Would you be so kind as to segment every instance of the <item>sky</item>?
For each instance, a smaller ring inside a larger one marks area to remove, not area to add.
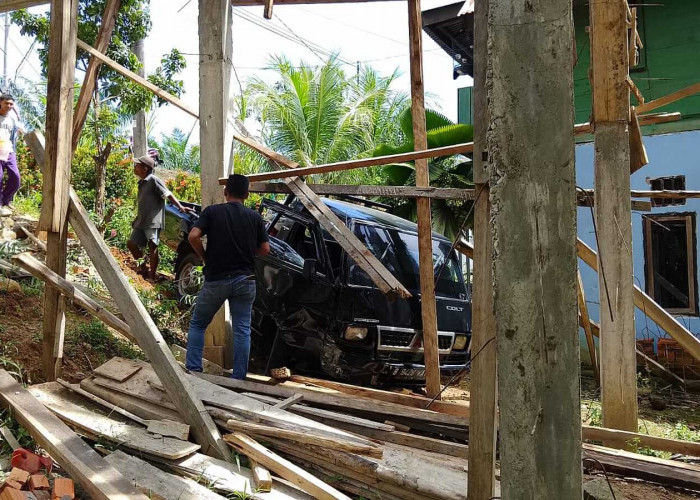
[[[350,75],[356,71],[356,63],[369,64],[385,76],[397,69],[403,74],[395,83],[395,89],[410,92],[408,45],[407,2],[403,1],[364,2],[366,3],[274,6],[272,21],[263,19],[263,6],[233,8],[233,62],[238,78],[245,87],[245,81],[256,76],[270,81],[275,73],[265,69],[272,55],[284,55],[294,63],[320,64],[327,57],[321,51],[338,53],[340,58],[348,63],[345,69]],[[145,43],[145,63],[147,74],[158,66],[162,55],[175,48],[186,55],[187,67],[180,76],[184,83],[183,101],[196,109],[198,104],[198,0],[150,0],[152,29]],[[452,59],[423,32],[423,55],[426,104],[457,121],[457,89],[472,85],[469,77],[452,78]],[[152,134],[157,138],[177,127],[188,133],[196,121],[184,112],[167,104],[156,111]],[[17,26],[11,26],[8,47],[8,73],[11,79],[32,42],[30,38],[21,36]],[[32,51],[20,68],[19,75],[37,81],[40,67],[36,53]],[[448,4],[453,0],[426,0],[421,4],[424,10]],[[269,29],[280,30],[288,34],[292,41],[273,33]],[[198,142],[198,126],[194,126],[192,140]],[[234,92],[238,85],[234,78]]]

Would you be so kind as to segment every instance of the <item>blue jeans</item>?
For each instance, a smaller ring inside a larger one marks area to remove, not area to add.
[[[197,296],[194,312],[190,324],[188,335],[186,361],[186,369],[195,372],[203,372],[202,355],[204,344],[205,331],[224,302],[228,300],[233,324],[234,346],[234,353],[232,378],[244,380],[246,376],[248,367],[250,347],[250,335],[252,306],[256,293],[256,287],[255,280],[250,280],[243,276],[237,276],[216,281],[205,280],[204,284]]]

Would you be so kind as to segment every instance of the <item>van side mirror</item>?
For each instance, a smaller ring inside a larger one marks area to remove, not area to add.
[[[316,275],[316,267],[317,261],[314,259],[305,259],[303,267],[303,277],[308,280],[314,279]]]

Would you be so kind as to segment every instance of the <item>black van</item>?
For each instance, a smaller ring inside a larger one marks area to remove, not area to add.
[[[383,211],[343,201],[324,199],[325,203],[412,294],[413,298],[390,301],[377,289],[369,278],[296,199],[286,205],[265,199],[261,207],[270,235],[271,254],[256,259],[257,295],[253,310],[252,357],[269,359],[268,366],[288,366],[304,371],[321,371],[332,377],[361,384],[419,383],[425,380],[420,302],[417,225]],[[437,275],[436,290],[439,355],[442,375],[451,375],[465,367],[469,357],[468,350],[471,334],[471,306],[463,278],[461,257],[452,250],[450,240],[433,233],[433,256]],[[180,293],[193,293],[197,282],[192,278],[194,267],[200,263],[186,240],[194,218],[169,207],[162,239],[177,252],[176,276]]]

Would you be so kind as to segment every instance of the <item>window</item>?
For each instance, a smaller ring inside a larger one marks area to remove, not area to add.
[[[645,274],[647,294],[671,313],[698,316],[697,282],[695,265],[697,256],[696,241],[696,213],[680,213],[649,216],[644,216]]]
[[[686,189],[686,183],[685,176],[680,176],[662,177],[648,180],[652,190],[659,191],[667,190],[674,191],[682,191]],[[651,199],[653,207],[654,206],[685,205],[686,199],[657,198],[653,198]]]

